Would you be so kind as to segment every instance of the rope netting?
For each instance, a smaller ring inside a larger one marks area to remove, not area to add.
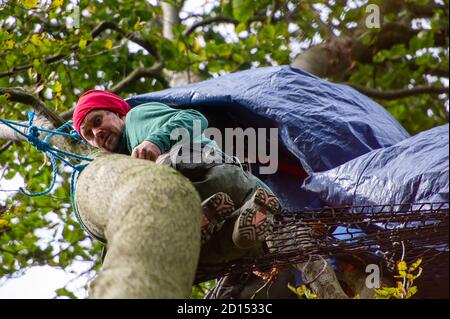
[[[440,203],[400,204],[361,206],[350,206],[298,211],[294,212],[285,211],[276,218],[272,237],[266,241],[267,247],[265,252],[257,256],[245,257],[230,262],[218,264],[200,264],[197,271],[196,282],[201,282],[222,276],[231,273],[240,273],[258,270],[268,270],[280,266],[307,262],[313,256],[336,257],[347,255],[360,256],[363,260],[365,255],[378,256],[385,262],[388,269],[394,270],[395,264],[400,260],[404,260],[408,263],[423,258],[423,267],[428,272],[433,272],[448,266],[433,261],[439,256],[448,255],[449,228],[449,202]]]

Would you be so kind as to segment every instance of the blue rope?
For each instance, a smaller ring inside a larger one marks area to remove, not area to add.
[[[39,196],[48,194],[54,188],[57,172],[57,168],[56,159],[59,159],[74,170],[72,174],[72,180],[74,181],[75,172],[79,172],[87,166],[87,164],[73,164],[68,160],[61,156],[61,155],[74,158],[79,160],[92,161],[92,158],[86,157],[56,148],[51,145],[48,140],[54,136],[59,135],[73,138],[79,141],[83,141],[74,129],[69,133],[62,132],[72,125],[72,121],[69,121],[58,128],[54,130],[49,130],[38,127],[32,123],[36,113],[31,111],[28,114],[28,123],[26,124],[0,118],[0,122],[8,126],[20,135],[28,140],[31,145],[35,147],[39,151],[45,153],[49,156],[53,168],[52,181],[46,190],[36,193],[32,193],[23,188],[19,188],[21,192],[28,196]],[[50,133],[43,139],[39,138],[41,132]],[[16,126],[27,128],[27,133],[21,132]]]
[[[74,158],[78,160],[91,161],[94,159],[55,148],[49,142],[49,140],[56,135],[73,138],[81,143],[86,144],[86,143],[78,134],[74,129],[68,133],[62,132],[73,124],[72,121],[68,121],[61,126],[54,130],[49,130],[38,127],[32,123],[36,114],[32,111],[28,113],[28,123],[25,124],[0,118],[0,122],[8,126],[20,135],[28,140],[30,144],[34,146],[39,151],[45,153],[49,156],[53,170],[51,183],[46,190],[36,193],[32,193],[21,187],[18,189],[24,194],[32,197],[44,195],[48,194],[53,188],[55,184],[57,173],[57,166],[56,159],[58,159],[73,169],[70,183],[71,205],[77,219],[82,229],[104,244],[104,240],[93,234],[85,227],[81,219],[75,204],[75,186],[78,175],[88,164],[87,163],[73,164],[63,156]],[[39,138],[41,132],[50,133],[43,139]],[[15,127],[23,127],[27,129],[27,134]]]
[[[73,123],[72,121],[68,121],[60,127],[55,130],[50,130],[38,127],[35,128],[39,131],[42,132],[50,133],[51,136],[46,137],[47,140],[55,134],[59,135],[73,138],[79,141],[83,144],[86,144],[86,140],[85,142],[78,134],[75,130],[72,130],[69,134],[61,131],[72,125]],[[0,121],[11,128],[24,137],[28,136],[21,131],[14,127],[15,126],[23,127],[25,128],[29,128],[30,124],[25,124],[18,122],[13,121],[0,118]]]

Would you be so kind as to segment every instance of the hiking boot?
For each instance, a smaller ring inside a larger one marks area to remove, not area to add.
[[[273,231],[274,215],[280,214],[281,208],[280,203],[276,196],[270,193],[266,190],[262,188],[258,188],[250,200],[243,205],[240,210],[241,212],[235,223],[232,238],[235,245],[240,248],[247,249],[254,246],[259,242],[264,242]]]
[[[233,202],[231,198],[228,194],[222,192],[218,192],[207,199],[202,203],[203,213],[203,217],[201,229],[201,245],[205,244],[210,239],[212,235],[216,230],[216,226],[225,220],[235,211],[235,207]]]

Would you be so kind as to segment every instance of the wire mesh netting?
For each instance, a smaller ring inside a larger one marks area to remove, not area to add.
[[[270,269],[274,267],[305,262],[312,256],[335,257],[346,255],[362,256],[366,255],[377,256],[386,263],[387,268],[393,270],[396,262],[402,259],[408,263],[423,258],[423,266],[429,273],[448,269],[448,262],[445,266],[440,262],[434,262],[437,257],[448,256],[449,226],[449,202],[440,203],[398,204],[364,206],[328,207],[320,209],[291,212],[286,210],[275,219],[273,233],[266,243],[266,251],[256,256],[243,257],[231,262],[211,265],[200,264],[197,271],[196,282],[201,282],[230,273],[246,272],[255,270]]]

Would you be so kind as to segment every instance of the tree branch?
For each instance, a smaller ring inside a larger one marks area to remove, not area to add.
[[[52,32],[61,32],[65,27],[65,26],[58,23],[54,24],[52,23],[39,13],[35,12],[33,12],[29,15],[34,18],[35,18],[42,27],[42,31],[40,32],[45,31],[49,33],[55,38],[55,34]],[[57,37],[61,39],[61,36],[57,35],[59,36]]]
[[[276,11],[279,10],[280,6],[280,4],[278,0],[272,0],[272,6],[270,14],[268,20],[270,24],[273,20],[275,16]]]
[[[373,34],[376,42],[372,45],[365,45],[362,40],[362,36],[355,34],[348,36],[343,35],[327,39],[324,43],[313,46],[297,55],[291,65],[295,67],[299,68],[323,78],[337,78],[342,81],[351,70],[355,61],[365,64],[372,64],[374,55],[381,50],[385,49],[389,49],[396,44],[406,44],[421,30],[416,30],[396,22],[391,22],[384,25],[382,29]],[[435,46],[443,46],[447,32],[441,34],[435,34]]]
[[[350,86],[362,93],[370,97],[375,98],[389,100],[398,99],[410,96],[418,95],[423,94],[440,94],[449,93],[449,88],[442,87],[438,87],[422,85],[417,86],[411,89],[406,89],[388,90],[382,91],[375,89],[368,88],[357,84],[349,83],[344,83]]]
[[[449,77],[449,72],[450,71],[441,69],[433,68],[429,68],[424,71],[424,73],[435,76],[440,77],[450,78]]]
[[[160,62],[149,68],[140,68],[136,69],[118,83],[111,88],[109,92],[116,93],[116,94],[122,91],[127,87],[137,80],[142,77],[153,77],[161,82],[165,87],[169,86],[167,82],[162,73],[163,66],[162,62]]]
[[[233,18],[224,16],[218,16],[210,18],[206,18],[196,23],[195,23],[190,27],[182,34],[185,36],[187,36],[193,32],[198,28],[204,26],[209,25],[215,23],[228,23],[235,24],[235,25],[239,24],[239,21]],[[256,16],[249,19],[248,22],[249,23],[257,21],[263,21],[268,19],[268,17],[264,16]],[[282,19],[277,19],[273,18],[272,22],[276,22]]]
[[[5,144],[0,147],[0,154],[7,150],[7,148],[8,150],[11,145],[12,147],[13,141],[9,140],[9,141],[5,143]]]
[[[0,123],[0,139],[1,139],[14,142],[22,141],[23,137],[18,133],[6,125],[2,123]],[[20,127],[17,129],[25,133],[23,128]],[[6,150],[9,146],[5,148],[2,147],[2,152]],[[6,146],[7,144],[3,145]]]
[[[45,128],[50,129],[60,126],[66,122],[55,112],[51,109],[46,106],[45,103],[33,95],[24,91],[24,90],[16,88],[0,88],[0,95],[6,94],[8,96],[8,100],[11,101],[25,104],[31,106],[36,113],[37,117],[35,122],[40,126]],[[22,141],[23,137],[18,133],[9,127],[5,125],[0,125],[0,138],[12,141]],[[18,127],[16,128],[26,134],[26,129],[22,127]]]
[[[215,23],[231,23],[236,25],[240,22],[234,18],[222,16],[218,16],[216,17],[210,18],[206,18],[196,23],[195,23],[186,30],[183,34],[184,36],[188,36],[198,28],[204,26]]]
[[[127,32],[119,27],[117,24],[111,21],[104,21],[93,30],[91,34],[93,38],[94,38],[104,31],[108,29],[113,30],[117,32],[127,39],[139,45],[146,50],[158,61],[162,60],[157,48],[150,42],[143,39],[138,36],[134,33],[130,32]]]
[[[162,15],[163,33],[163,37],[169,40],[174,40],[174,36],[173,29],[174,26],[179,24],[179,10],[175,5],[177,4],[173,1],[162,1],[161,4],[162,11],[163,17]]]
[[[65,120],[55,112],[46,106],[43,102],[33,95],[17,88],[0,88],[0,95],[7,94],[9,95],[8,99],[11,101],[22,103],[32,106],[33,110],[35,111],[37,116],[34,122],[36,125],[46,129],[53,129],[58,127],[65,123]],[[57,135],[52,138],[52,144],[57,146],[58,148],[78,154],[88,154],[92,151],[92,147],[88,145],[78,143],[73,139]],[[22,141],[24,138],[11,128],[5,125],[0,125],[0,139],[3,139],[15,141]],[[26,128],[19,128],[22,132],[26,133]],[[47,133],[43,133],[44,136]]]
[[[431,17],[435,14],[436,10],[442,9],[445,11],[444,12],[448,10],[445,5],[441,5],[436,3],[430,3],[426,5],[422,5],[414,2],[406,2],[405,5],[408,10],[412,13],[412,17],[414,18]]]
[[[42,101],[33,95],[24,91],[25,90],[14,88],[0,88],[0,95],[7,94],[8,96],[8,100],[25,104],[30,105],[37,114],[42,116],[46,118],[54,127],[58,127],[64,124],[65,122],[58,114],[51,109],[46,106]]]
[[[104,21],[92,30],[91,35],[94,40],[97,37],[103,32],[108,29],[116,31],[124,37],[133,42],[139,45],[148,51],[157,61],[161,61],[161,57],[157,49],[151,43],[140,38],[132,33],[128,33],[122,29],[115,23],[111,21]],[[3,77],[10,76],[18,72],[26,70],[34,66],[32,64],[29,64],[17,67],[16,67],[9,71],[4,72],[0,73],[0,78]],[[68,56],[68,54],[58,54],[45,59],[45,63],[48,64],[61,60]],[[71,53],[78,51],[79,47],[78,44],[72,46]],[[88,45],[93,42],[89,40],[86,45]]]
[[[71,119],[73,115],[74,108],[72,108],[67,111],[66,111],[61,114],[60,113],[61,118],[62,118],[67,121]]]

